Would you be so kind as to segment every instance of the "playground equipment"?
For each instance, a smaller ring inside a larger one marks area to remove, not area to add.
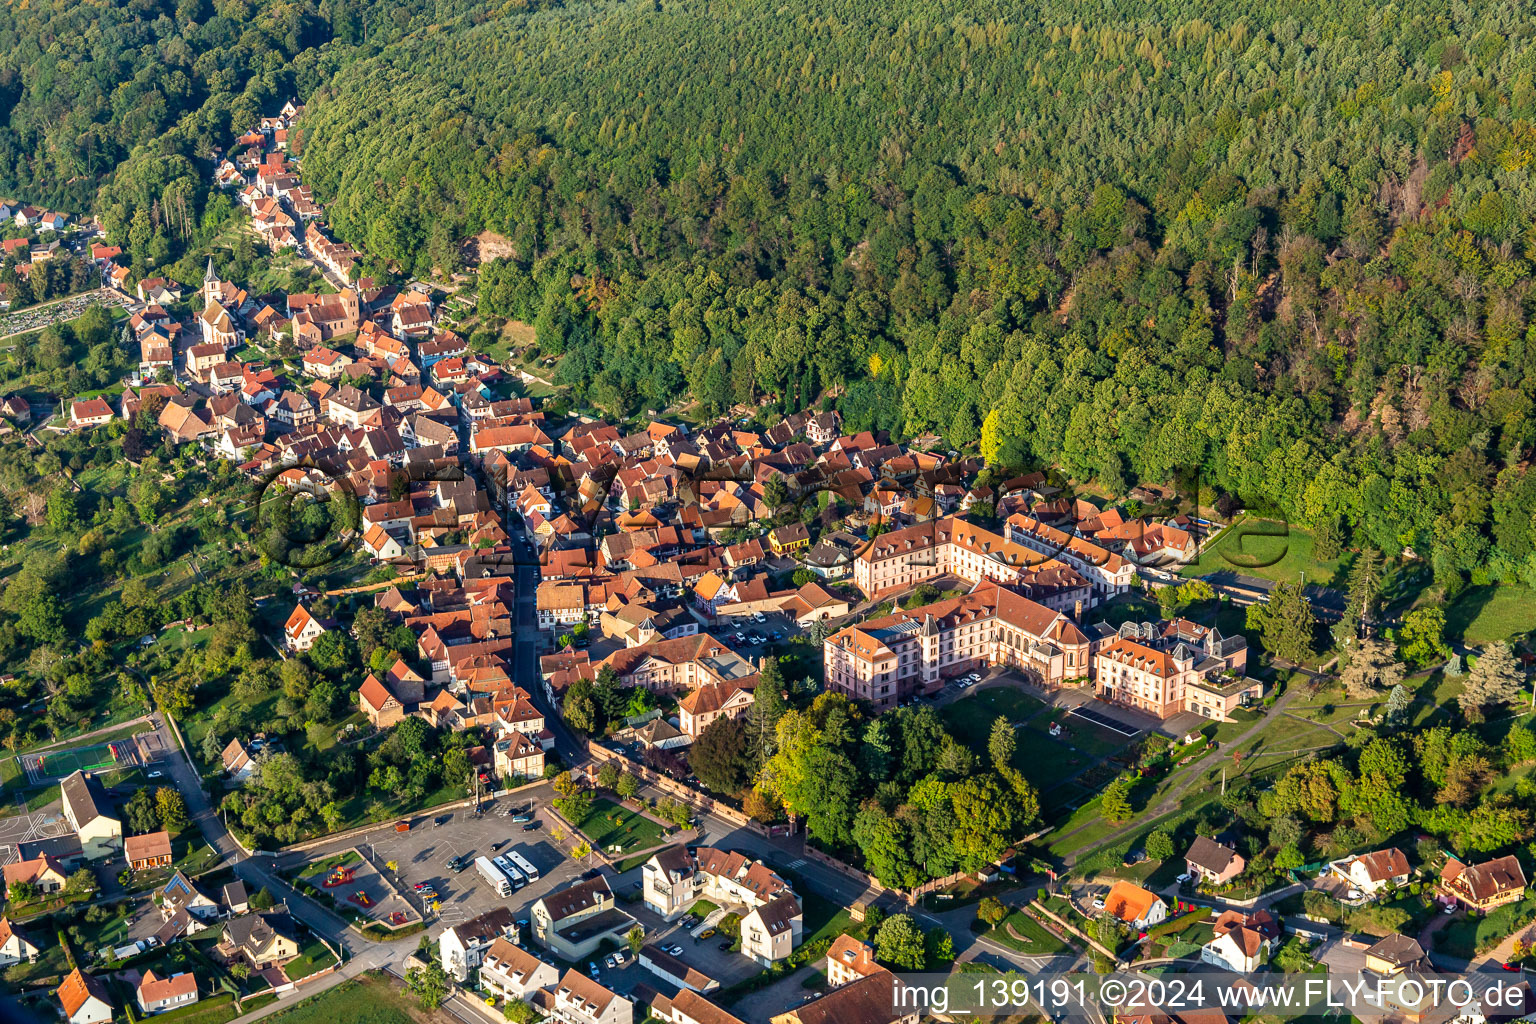
[[[352,895],[352,901],[360,906],[366,908],[372,906],[372,901],[365,891],[360,890]]]
[[[329,888],[347,884],[354,878],[356,867],[337,867],[331,871],[323,883],[325,887]]]

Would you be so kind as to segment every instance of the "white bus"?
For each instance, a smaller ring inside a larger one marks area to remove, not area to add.
[[[519,889],[526,885],[527,881],[517,867],[504,856],[497,856],[494,860],[494,864],[511,880],[514,887]]]
[[[498,896],[503,897],[509,896],[515,891],[515,887],[508,875],[504,873],[486,857],[480,856],[475,859],[475,866],[480,875],[496,889]]]
[[[540,876],[534,865],[515,850],[509,850],[506,855],[515,866],[531,881],[537,881]]]

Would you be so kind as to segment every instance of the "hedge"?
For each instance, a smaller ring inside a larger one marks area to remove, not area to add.
[[[1147,932],[1149,942],[1155,940],[1161,936],[1181,931],[1204,920],[1212,914],[1212,908],[1203,907],[1194,911],[1166,921],[1154,927]]]

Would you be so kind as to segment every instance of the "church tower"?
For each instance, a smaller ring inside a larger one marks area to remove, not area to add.
[[[210,255],[204,277],[202,291],[205,306],[222,298],[222,289],[218,276],[215,271],[212,256]]]

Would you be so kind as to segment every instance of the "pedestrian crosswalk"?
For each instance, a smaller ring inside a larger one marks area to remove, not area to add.
[[[799,869],[807,863],[806,858],[797,858],[787,864],[787,869],[792,870]]]

